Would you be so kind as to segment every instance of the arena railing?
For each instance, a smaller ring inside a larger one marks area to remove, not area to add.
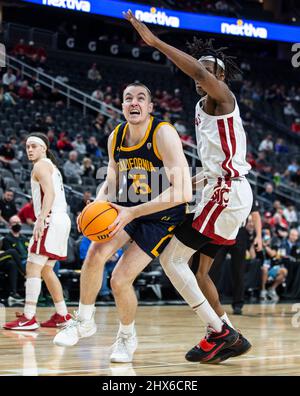
[[[32,67],[23,62],[16,58],[10,55],[7,55],[7,66],[15,70],[20,69],[22,77],[25,76],[36,79],[34,80],[50,89],[57,88],[59,92],[67,98],[67,107],[69,107],[71,101],[77,102],[83,106],[83,115],[85,116],[88,109],[95,111],[104,115],[111,118],[110,111],[114,112],[118,114],[118,121],[122,121],[122,111],[115,107],[107,104],[102,101],[93,98],[89,95],[63,82],[58,79],[51,76],[38,69]]]

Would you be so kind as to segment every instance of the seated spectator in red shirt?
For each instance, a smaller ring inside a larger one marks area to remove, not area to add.
[[[300,133],[300,118],[296,118],[292,124],[291,127],[291,131],[295,133]]]
[[[34,42],[32,41],[30,41],[28,46],[26,50],[26,56],[29,58],[33,58],[31,57],[37,54],[37,50],[34,45]]]
[[[28,81],[26,80],[24,80],[21,85],[18,92],[19,97],[23,99],[32,99],[33,93],[33,89],[28,85]]]
[[[37,50],[37,54],[39,59],[41,62],[45,62],[46,58],[47,60],[47,55],[46,51],[43,47],[39,47]]]
[[[36,219],[34,212],[32,199],[27,203],[19,210],[18,215],[18,216],[21,220],[23,224],[27,224],[31,226],[33,226]]]
[[[20,39],[18,43],[18,44],[15,45],[12,51],[13,55],[18,56],[25,56],[26,52],[28,48],[28,45],[26,45],[24,39]]]
[[[60,137],[57,143],[57,149],[60,151],[66,151],[64,152],[72,151],[73,149],[73,145],[72,145],[70,140],[69,139],[67,132],[62,132],[60,135]]]

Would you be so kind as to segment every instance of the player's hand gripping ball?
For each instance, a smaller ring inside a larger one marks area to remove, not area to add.
[[[118,211],[111,206],[109,202],[99,201],[95,201],[95,202],[88,204],[81,213],[78,220],[78,224],[84,236],[93,241],[98,242],[106,242],[113,238],[109,235],[112,229],[108,230],[108,226],[109,226],[114,222],[118,215]]]

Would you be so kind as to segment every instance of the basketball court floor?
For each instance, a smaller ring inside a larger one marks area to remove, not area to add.
[[[68,348],[55,346],[52,341],[57,329],[40,329],[34,332],[17,332],[4,330],[0,330],[0,376],[134,376],[145,375],[166,376],[170,375],[179,376],[252,375],[300,375],[300,343],[299,338],[300,316],[300,304],[267,304],[263,305],[245,305],[243,316],[230,316],[236,327],[240,328],[253,345],[252,349],[245,355],[238,358],[228,360],[218,365],[206,365],[187,362],[184,357],[186,351],[196,344],[204,334],[204,328],[194,313],[186,306],[139,306],[136,324],[139,340],[139,346],[132,364],[113,364],[109,363],[110,347],[114,341],[118,326],[116,308],[109,306],[97,307],[96,320],[99,329],[93,337],[81,340],[78,345]],[[14,318],[15,308],[1,308],[1,324]],[[54,311],[49,308],[38,308],[38,320],[46,320]],[[229,314],[231,307],[226,307]]]

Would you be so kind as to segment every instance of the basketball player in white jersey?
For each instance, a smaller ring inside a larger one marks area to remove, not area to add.
[[[175,230],[175,235],[160,257],[161,264],[172,282],[183,297],[196,312],[206,301],[201,291],[195,287],[192,272],[187,276],[188,261],[197,250],[201,252],[200,264],[198,272],[199,286],[220,318],[231,327],[232,325],[220,304],[217,290],[208,275],[209,270],[219,246],[234,244],[239,228],[249,215],[253,200],[251,188],[245,177],[251,167],[246,160],[246,138],[237,102],[226,81],[233,77],[239,71],[230,57],[225,56],[222,50],[214,50],[210,40],[206,43],[196,39],[190,46],[193,57],[165,43],[155,36],[143,23],[139,22],[130,10],[124,15],[138,32],[144,41],[162,52],[185,73],[195,81],[197,93],[202,97],[196,106],[196,132],[198,152],[203,168],[202,173],[194,178],[194,183],[205,177],[205,184],[201,201],[194,213],[190,215],[184,223]],[[216,363],[248,351],[252,345],[240,334],[236,343],[228,348],[220,334],[221,328],[210,328],[205,338],[185,355],[187,360]]]
[[[58,327],[64,325],[71,319],[71,315],[68,314],[61,285],[53,269],[57,260],[65,260],[67,256],[67,245],[71,224],[67,211],[67,206],[61,174],[55,164],[55,158],[49,149],[49,142],[46,135],[37,132],[29,135],[26,142],[26,149],[28,158],[33,164],[31,179],[32,196],[35,216],[37,220],[34,226],[33,234],[28,247],[28,257],[26,267],[26,294],[24,311],[23,315],[17,314],[17,319],[4,325],[5,330],[35,330],[40,326],[35,317],[38,298],[41,290],[41,283],[43,278],[54,301],[56,312],[48,321],[41,323],[41,327]]]

